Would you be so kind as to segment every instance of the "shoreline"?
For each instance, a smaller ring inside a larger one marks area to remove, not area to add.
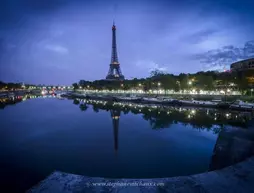
[[[157,193],[161,192],[170,193],[183,193],[187,192],[192,193],[198,193],[202,192],[207,193],[222,193],[229,192],[227,193],[239,192],[252,193],[254,190],[254,156],[244,161],[234,165],[218,170],[187,176],[182,176],[167,178],[133,179],[114,179],[98,177],[92,177],[56,171],[50,174],[49,176],[27,191],[27,193],[55,193],[59,192],[63,193],[78,192],[102,192],[109,193],[113,192],[120,193],[128,192],[137,193],[146,192]]]
[[[154,104],[167,106],[180,107],[198,107],[211,108],[227,110],[232,110],[243,111],[254,112],[254,107],[250,108],[246,108],[240,105],[238,106],[231,107],[232,102],[227,102],[223,101],[216,103],[217,102],[208,101],[188,100],[176,99],[169,97],[163,97],[171,100],[148,100],[150,99],[154,99],[153,97],[149,97],[145,98],[146,97],[139,96],[133,99],[126,97],[122,97],[111,95],[101,95],[81,94],[73,92],[74,93],[70,93],[62,94],[61,97],[72,99],[78,98],[80,99],[84,99],[101,100],[113,102],[130,102],[138,104]]]

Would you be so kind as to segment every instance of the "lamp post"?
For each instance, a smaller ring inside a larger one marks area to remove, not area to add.
[[[192,86],[192,81],[189,81],[188,84],[188,90],[191,90],[190,89],[191,84]],[[190,92],[191,91],[189,91],[189,92]]]
[[[157,91],[157,96],[158,94],[161,83],[159,81],[158,83],[157,86],[158,84]]]

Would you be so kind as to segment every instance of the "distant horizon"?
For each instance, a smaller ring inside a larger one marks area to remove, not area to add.
[[[203,71],[228,69],[231,63],[249,58],[254,57],[254,13],[252,9],[254,2],[246,0],[237,3],[224,0],[215,1],[207,0],[202,1],[186,0],[179,2],[164,0],[153,1],[149,0],[123,1],[110,0],[106,2],[102,0],[95,0],[91,2],[83,0],[46,0],[42,1],[22,0],[1,0],[0,5],[0,80],[6,82],[22,82],[36,84],[70,85],[82,79],[89,81],[104,79],[108,73],[111,54],[112,32],[111,28],[114,20],[116,25],[116,35],[119,60],[122,72],[126,79],[148,77],[151,70],[157,69],[171,74],[192,73]]]
[[[47,84],[43,83],[38,83],[38,84],[30,82],[26,82],[18,81],[19,82],[6,81],[0,80],[0,83],[10,83],[17,84],[34,85],[43,85],[50,86],[48,85],[57,86],[66,86],[66,85],[70,86],[75,83],[79,83],[80,80],[83,80],[88,82],[101,81],[111,81],[104,78],[101,79],[91,80],[82,79],[78,80],[70,84],[55,84],[51,83]],[[205,72],[214,72],[223,73],[228,72],[231,70],[223,71],[209,70],[211,71],[199,71],[192,73],[181,73],[175,74],[164,72],[163,73],[166,75],[170,75],[179,76],[181,74],[190,75],[194,75],[201,72],[207,73]],[[136,79],[140,80],[141,79],[146,79],[152,77],[150,76],[146,76],[148,77],[144,77],[136,78],[138,77],[133,77],[126,79],[126,78],[123,80],[115,80],[120,82],[123,81],[127,81]],[[162,71],[160,72],[162,73]]]

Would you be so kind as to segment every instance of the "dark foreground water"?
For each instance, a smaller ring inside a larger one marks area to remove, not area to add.
[[[102,102],[69,100],[60,100],[56,98],[37,98],[23,101],[14,105],[6,106],[0,110],[0,149],[1,157],[0,161],[1,193],[4,188],[8,188],[10,192],[22,192],[37,183],[55,170],[83,175],[113,178],[148,178],[167,177],[199,173],[209,170],[209,165],[218,134],[227,124],[217,124],[217,120],[222,121],[233,114],[208,110],[203,111],[192,109],[174,109],[162,111],[156,107],[151,108],[130,106],[119,104],[109,105]]]

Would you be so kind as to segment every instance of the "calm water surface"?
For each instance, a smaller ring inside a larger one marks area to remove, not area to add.
[[[164,128],[154,127],[153,119],[146,120],[144,114],[124,113],[117,109],[113,109],[104,110],[92,105],[87,104],[82,108],[79,103],[72,100],[61,100],[54,98],[38,98],[21,102],[15,105],[6,106],[5,108],[0,110],[0,147],[1,157],[0,162],[2,183],[15,191],[28,189],[39,181],[43,179],[52,172],[56,170],[66,172],[91,176],[115,178],[144,178],[165,177],[194,174],[203,172],[208,170],[211,158],[218,134],[214,130],[218,126],[212,125],[210,130],[204,129],[197,129],[189,124],[184,124],[175,121]]]

